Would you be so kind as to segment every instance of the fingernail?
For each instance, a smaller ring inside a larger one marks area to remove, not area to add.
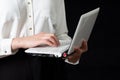
[[[63,57],[67,57],[67,53],[63,53]]]

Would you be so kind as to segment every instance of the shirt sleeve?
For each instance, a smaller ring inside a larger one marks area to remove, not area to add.
[[[56,16],[56,25],[55,23],[56,28],[55,26],[56,35],[60,35],[64,33],[68,33],[67,23],[66,20],[66,16],[65,7],[64,0],[58,0],[61,2],[59,2]]]
[[[73,63],[68,61],[68,59],[65,59],[65,62],[70,64],[75,65],[79,64],[79,59],[77,62]]]
[[[11,47],[12,39],[0,39],[0,58],[7,57],[7,56],[15,54],[15,52],[12,52]]]

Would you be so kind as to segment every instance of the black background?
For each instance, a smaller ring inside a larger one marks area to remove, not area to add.
[[[119,69],[120,67],[119,58],[120,56],[119,49],[119,22],[119,10],[120,12],[118,5],[120,4],[117,2],[112,1],[98,0],[65,0],[66,6],[67,26],[68,24],[69,34],[72,38],[76,28],[79,18],[81,15],[82,14],[98,7],[100,7],[100,12],[99,14],[93,30],[89,40],[88,43],[88,51],[82,55],[79,65],[73,66],[66,65],[66,69],[68,80],[109,80],[107,79],[114,80],[118,80],[120,71]]]

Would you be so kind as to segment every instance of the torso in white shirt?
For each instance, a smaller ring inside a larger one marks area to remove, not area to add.
[[[67,32],[67,30],[64,12],[64,6],[61,5],[64,5],[64,0],[0,0],[0,37],[3,38],[9,38],[20,37],[27,36],[39,33],[40,32],[56,33],[60,34],[66,32]],[[62,22],[59,20],[63,20]],[[57,30],[60,29],[62,30]],[[63,14],[60,14],[61,13]]]

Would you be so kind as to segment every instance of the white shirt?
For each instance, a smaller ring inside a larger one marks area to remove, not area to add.
[[[0,57],[3,58],[1,57],[12,55],[16,53],[11,51],[11,47],[12,39],[18,37],[24,37],[36,34],[41,32],[54,33],[60,39],[69,39],[71,38],[67,35],[68,31],[66,23],[65,9],[64,4],[64,0],[0,0]],[[67,59],[66,61],[68,62]]]

